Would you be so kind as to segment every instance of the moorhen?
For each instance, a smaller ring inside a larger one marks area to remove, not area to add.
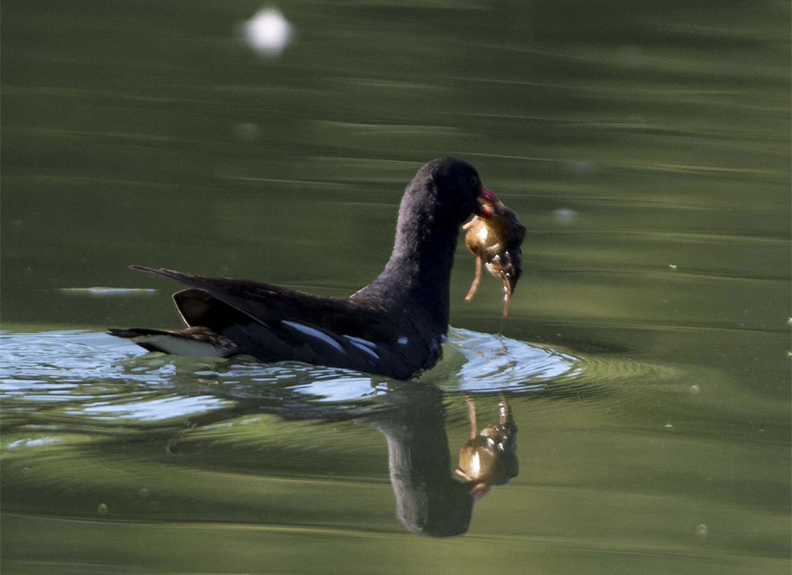
[[[461,226],[473,214],[486,219],[499,200],[481,183],[476,168],[465,162],[451,158],[441,158],[425,164],[407,187],[400,205],[394,249],[384,271],[372,282],[348,298],[331,298],[299,292],[268,284],[236,279],[203,277],[166,269],[137,266],[131,268],[179,281],[190,287],[173,295],[175,304],[188,328],[170,331],[141,328],[110,329],[109,334],[130,340],[148,350],[181,355],[229,357],[235,355],[250,355],[266,363],[287,360],[349,369],[406,380],[420,371],[430,368],[440,359],[449,321],[449,287],[454,255]]]

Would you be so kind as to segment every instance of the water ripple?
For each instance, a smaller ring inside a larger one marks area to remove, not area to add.
[[[385,393],[392,382],[385,378],[337,368],[313,366],[294,362],[263,364],[243,357],[230,360],[177,357],[146,353],[135,346],[100,333],[80,331],[54,331],[38,333],[4,333],[0,338],[0,366],[3,376],[0,391],[7,413],[15,413],[14,425],[30,423],[21,415],[30,414],[62,422],[103,425],[117,423],[149,426],[168,422],[237,413],[241,410],[273,412],[300,418],[337,416],[369,408],[374,397]],[[433,385],[448,393],[491,393],[500,391],[556,397],[590,397],[615,392],[630,382],[641,380],[642,385],[673,379],[673,369],[610,356],[593,356],[564,351],[499,336],[451,328],[443,361],[417,379],[414,385]]]

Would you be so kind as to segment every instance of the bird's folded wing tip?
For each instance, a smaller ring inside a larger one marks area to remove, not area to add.
[[[129,266],[129,269],[139,271],[161,275],[173,276],[174,275],[182,276],[186,276],[190,275],[179,271],[166,268],[158,268],[133,264]]]

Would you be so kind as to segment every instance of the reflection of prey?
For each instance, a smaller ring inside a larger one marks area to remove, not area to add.
[[[449,446],[444,426],[445,414],[441,392],[435,388],[425,388],[402,394],[388,393],[382,400],[393,408],[382,413],[365,417],[364,421],[376,428],[385,436],[388,444],[390,476],[396,499],[398,519],[413,533],[434,536],[450,536],[465,533],[470,523],[473,504],[489,491],[492,485],[501,485],[517,475],[516,428],[506,399],[501,394],[499,423],[486,427],[480,435],[475,435],[475,407],[472,400],[468,399],[473,437],[460,449],[460,465],[457,473],[465,482],[456,481],[451,471]]]
[[[510,407],[504,395],[501,392],[499,407],[499,422],[485,427],[480,433],[476,433],[476,408],[472,398],[467,398],[471,430],[469,439],[459,451],[459,464],[456,473],[472,484],[471,494],[475,500],[481,499],[493,486],[505,484],[518,475],[519,468],[516,450],[517,428],[511,413]]]

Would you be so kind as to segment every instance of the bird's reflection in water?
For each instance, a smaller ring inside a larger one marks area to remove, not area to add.
[[[463,534],[469,527],[474,505],[494,486],[504,484],[517,475],[516,437],[517,429],[508,401],[502,392],[499,401],[492,395],[478,394],[478,407],[484,412],[499,406],[499,420],[477,432],[476,409],[472,399],[467,398],[471,432],[459,451],[458,465],[454,465],[446,428],[446,403],[460,396],[426,382],[403,382],[382,378],[353,377],[330,370],[320,372],[318,368],[306,366],[305,378],[311,381],[278,385],[276,377],[254,377],[246,370],[247,364],[236,365],[236,371],[227,380],[217,377],[195,379],[195,365],[187,364],[184,374],[175,376],[175,391],[183,398],[196,398],[193,402],[175,401],[169,392],[166,399],[156,403],[146,394],[138,401],[122,402],[88,412],[105,418],[117,414],[144,422],[150,421],[153,407],[159,415],[175,406],[183,409],[209,405],[214,408],[202,414],[189,414],[190,429],[198,432],[185,434],[179,425],[174,436],[173,416],[185,417],[185,412],[164,414],[161,428],[151,430],[164,437],[169,455],[204,457],[215,442],[211,429],[221,427],[242,416],[266,413],[280,416],[285,423],[309,420],[333,422],[352,420],[362,427],[367,426],[380,432],[387,442],[390,478],[395,496],[397,517],[411,533],[439,537]],[[296,372],[300,366],[279,367],[275,374]],[[256,363],[251,369],[262,370]]]
[[[458,535],[466,532],[470,524],[473,507],[494,485],[503,485],[517,475],[516,436],[517,431],[507,399],[501,394],[499,422],[484,428],[480,434],[476,433],[475,406],[472,399],[468,399],[471,429],[471,439],[462,446],[459,453],[459,467],[452,473],[450,449],[445,429],[445,410],[442,393],[435,387],[424,387],[419,391],[413,388],[407,393],[388,393],[381,399],[392,408],[362,419],[385,436],[388,444],[390,476],[395,495],[398,519],[407,529],[416,534],[440,537]]]

